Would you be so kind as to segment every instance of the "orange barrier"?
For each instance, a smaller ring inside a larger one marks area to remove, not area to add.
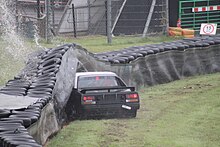
[[[194,36],[195,31],[193,30],[187,29],[183,29],[179,27],[169,27],[169,32],[168,32],[170,36],[182,36],[186,38],[193,38]]]
[[[192,35],[183,35],[183,37],[188,38],[194,38],[196,36]]]

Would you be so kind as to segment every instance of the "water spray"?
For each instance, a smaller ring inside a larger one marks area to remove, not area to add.
[[[14,0],[10,0],[4,1],[6,0],[0,0],[0,12],[2,19],[0,20],[2,20],[1,24],[2,34],[1,38],[7,43],[7,45],[5,49],[5,51],[9,52],[14,58],[25,58],[26,54],[26,49],[24,43],[24,42],[18,34],[17,31],[16,16],[14,12],[12,10],[17,6],[15,6],[16,4]]]

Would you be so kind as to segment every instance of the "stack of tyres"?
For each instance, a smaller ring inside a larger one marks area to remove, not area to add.
[[[33,65],[29,65],[26,71],[25,76],[20,75],[16,76],[13,80],[9,80],[4,87],[0,89],[0,93],[17,96],[27,96],[30,98],[38,98],[38,101],[31,105],[26,108],[7,110],[0,110],[0,147],[13,147],[17,146],[24,147],[41,147],[33,138],[33,137],[29,135],[26,129],[39,120],[41,115],[41,111],[47,103],[51,100],[52,96],[53,89],[56,82],[56,74],[59,70],[63,54],[74,44],[68,44],[66,45],[55,48],[46,50],[45,52],[40,53],[37,57],[39,58],[38,63]]]
[[[40,97],[46,100],[49,100],[52,96],[53,89],[56,82],[56,74],[59,70],[59,66],[60,66],[63,54],[67,51],[69,47],[67,46],[62,46],[60,47],[48,50],[47,53],[43,54],[40,56],[41,60],[39,63],[38,68],[37,75],[30,86],[30,87],[27,92],[27,96],[34,97]]]
[[[125,64],[130,63],[135,60],[141,57],[143,57],[164,52],[177,50],[178,51],[186,51],[184,50],[200,47],[207,47],[211,45],[213,45],[220,44],[220,35],[216,35],[214,36],[210,36],[194,37],[184,38],[184,39],[171,42],[165,42],[157,44],[147,45],[141,46],[137,46],[121,49],[123,50],[101,53],[95,53],[93,57],[100,61],[104,62],[108,62],[112,64]],[[193,31],[191,30],[185,30],[185,33],[193,33]],[[177,32],[181,32],[179,28],[175,28],[176,33]],[[185,34],[188,35],[190,34]]]
[[[29,135],[26,128],[19,123],[12,123],[1,121],[0,124],[0,146],[3,147],[12,147],[23,146],[23,147],[27,145],[29,146],[36,147],[41,147],[33,138],[33,137]]]
[[[11,80],[6,83],[5,88],[4,86],[1,90],[0,88],[0,93],[9,95],[22,96],[26,95],[27,90],[30,85],[31,84],[27,81],[26,81],[19,79],[13,79],[15,80]]]

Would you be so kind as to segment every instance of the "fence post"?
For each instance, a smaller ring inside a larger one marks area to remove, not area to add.
[[[150,9],[146,22],[142,37],[146,37],[146,36],[149,26],[154,10],[155,4],[156,4],[156,0],[152,0],[151,8]]]
[[[76,37],[76,27],[75,14],[74,4],[72,4],[72,8],[73,22],[73,27],[74,31],[73,29],[75,39]]]
[[[16,18],[15,16],[16,20],[16,32],[18,33],[19,28],[19,24],[18,11],[18,0],[16,0],[15,3],[15,12]]]
[[[111,44],[112,42],[112,38],[111,25],[112,25],[111,20],[112,15],[110,14],[112,13],[111,10],[111,0],[107,0],[107,38],[108,44]]]
[[[54,9],[55,1],[53,0],[51,0],[51,4],[52,18],[52,24],[53,32],[55,29],[55,14]]]
[[[91,27],[90,29],[91,23],[91,7],[90,0],[87,0],[88,10],[88,34],[90,34],[90,31]]]
[[[40,0],[37,0],[37,18],[40,18]]]
[[[51,17],[51,11],[50,6],[51,8],[50,1],[51,0],[44,0],[46,1],[45,4],[46,19],[45,34],[46,41],[48,44],[51,40],[51,25],[50,27],[51,23],[50,21]]]
[[[169,33],[168,34],[169,27],[169,0],[166,0],[166,28],[167,36]]]

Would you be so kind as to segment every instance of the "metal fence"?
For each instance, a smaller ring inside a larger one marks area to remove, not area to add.
[[[49,30],[52,34],[56,35],[60,34],[83,35],[95,35],[97,34],[106,35],[107,31],[107,0],[11,0],[16,2],[15,13],[17,17],[18,24],[24,24],[30,27],[35,24],[37,25],[40,32],[41,36],[45,37],[45,31]],[[112,25],[110,29],[114,35],[131,35],[138,34],[143,36],[148,35],[165,33],[168,25],[167,20],[168,11],[167,6],[167,0],[140,0],[136,1],[132,0],[111,0],[111,21]]]
[[[183,1],[179,1],[179,18],[181,21],[181,27],[186,28],[191,28],[195,30],[199,30],[201,25],[201,23],[214,23],[218,24],[218,28],[220,28],[220,1],[218,0],[185,0]]]
[[[164,0],[140,0],[138,1],[126,0],[123,6],[122,7],[121,13],[119,13],[118,19],[114,22],[113,29],[113,34],[129,34],[127,35],[134,34],[140,34],[147,35],[161,33],[166,31],[167,21],[166,1]]]

